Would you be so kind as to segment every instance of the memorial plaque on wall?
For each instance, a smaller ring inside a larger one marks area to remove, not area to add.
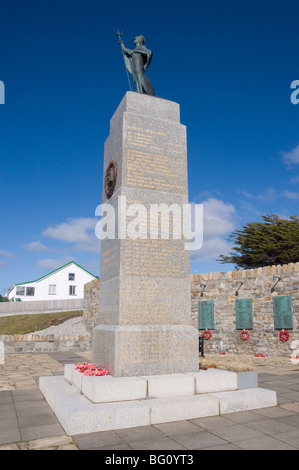
[[[248,329],[253,329],[253,316],[252,303],[252,299],[236,299],[235,302],[235,309],[236,325],[236,329],[239,330]]]
[[[198,304],[198,329],[200,330],[211,329],[209,330],[215,329],[214,314],[214,303],[213,299],[208,301],[199,301]]]
[[[274,322],[275,329],[293,329],[293,322],[292,303],[291,296],[277,296],[273,298]]]

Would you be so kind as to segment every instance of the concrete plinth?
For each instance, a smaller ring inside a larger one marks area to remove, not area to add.
[[[40,377],[39,386],[47,401],[67,433],[71,435],[126,428],[212,416],[234,412],[276,406],[277,400],[275,392],[259,388],[237,389],[237,373],[217,370],[202,371],[195,373],[134,377],[88,377],[73,369],[75,364],[67,364],[65,368],[65,376],[55,376]]]

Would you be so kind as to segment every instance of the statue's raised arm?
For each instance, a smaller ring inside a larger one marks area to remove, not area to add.
[[[119,39],[124,55],[125,64],[128,71],[132,74],[134,83],[138,92],[151,95],[155,95],[154,89],[149,79],[145,76],[144,72],[149,66],[151,62],[153,54],[144,44],[145,40],[144,36],[140,35],[135,37],[134,41],[135,47],[134,51],[125,47],[123,42],[121,38]]]

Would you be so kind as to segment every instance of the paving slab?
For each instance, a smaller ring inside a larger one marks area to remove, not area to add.
[[[210,447],[227,444],[227,441],[214,434],[204,430],[200,430],[196,433],[178,435],[174,437],[175,441],[186,449],[190,450],[203,449],[207,447]]]
[[[127,445],[118,434],[114,431],[105,431],[96,433],[76,435],[73,437],[76,443],[80,450],[84,450],[101,449],[108,447],[113,447],[115,448],[120,447],[123,445]]]
[[[132,442],[130,445],[131,448],[135,450],[149,450],[156,451],[160,450],[164,452],[164,451],[181,450],[186,450],[186,447],[183,446],[174,440],[168,437],[162,437],[161,439],[157,440],[151,440]]]
[[[298,413],[294,413],[294,414],[286,416],[280,417],[278,419],[279,422],[288,424],[299,429],[299,415]]]
[[[212,432],[214,428],[216,428],[228,426],[234,426],[235,422],[229,419],[226,417],[231,415],[226,415],[225,417],[221,416],[216,416],[203,418],[193,419],[189,421],[190,423],[194,424],[202,429],[211,430]]]
[[[295,410],[289,409],[282,407],[270,407],[268,408],[264,408],[256,410],[252,410],[254,411],[252,412],[262,416],[270,418],[279,418],[293,415]],[[297,411],[299,414],[299,407]]]
[[[142,427],[137,427],[134,429],[126,429],[116,430],[116,434],[124,441],[129,444],[133,442],[143,441],[144,442],[148,440],[155,441],[165,437],[165,434],[159,430],[157,426],[144,426]]]
[[[240,424],[236,424],[235,426],[224,426],[217,429],[213,429],[213,434],[225,440],[230,442],[235,443],[240,440],[247,439],[264,436],[263,433],[244,425]]]
[[[232,423],[241,424],[247,425],[248,423],[253,422],[259,421],[265,419],[260,415],[256,412],[259,410],[248,411],[247,409],[247,411],[237,412],[225,414],[225,419],[231,421]],[[265,410],[264,408],[260,410]]]
[[[294,426],[293,426],[282,421],[270,419],[264,419],[257,422],[252,422],[247,424],[247,427],[254,429],[267,435],[274,436],[279,433],[281,433],[295,430]]]
[[[258,436],[260,437],[248,438],[244,440],[237,441],[235,444],[240,448],[244,450],[297,450],[297,448],[286,442],[283,442],[270,436]]]
[[[199,426],[189,421],[184,420],[186,421],[171,422],[159,424],[155,424],[155,428],[162,432],[165,435],[171,437],[182,434],[188,434],[197,433],[199,430]],[[210,418],[205,418],[208,419]]]
[[[275,436],[276,439],[280,441],[284,442],[289,445],[295,447],[293,448],[299,449],[299,430],[292,430],[294,431],[289,431],[281,433],[277,433]]]

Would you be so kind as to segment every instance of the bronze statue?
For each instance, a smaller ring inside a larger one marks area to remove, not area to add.
[[[124,55],[124,59],[127,71],[131,72],[137,91],[137,92],[151,95],[155,96],[154,89],[149,79],[145,76],[144,72],[149,66],[151,62],[153,54],[144,44],[145,40],[144,36],[140,35],[135,37],[134,41],[135,47],[134,51],[125,47],[123,42],[121,38],[122,35],[119,31],[116,33],[119,37],[119,41]]]

